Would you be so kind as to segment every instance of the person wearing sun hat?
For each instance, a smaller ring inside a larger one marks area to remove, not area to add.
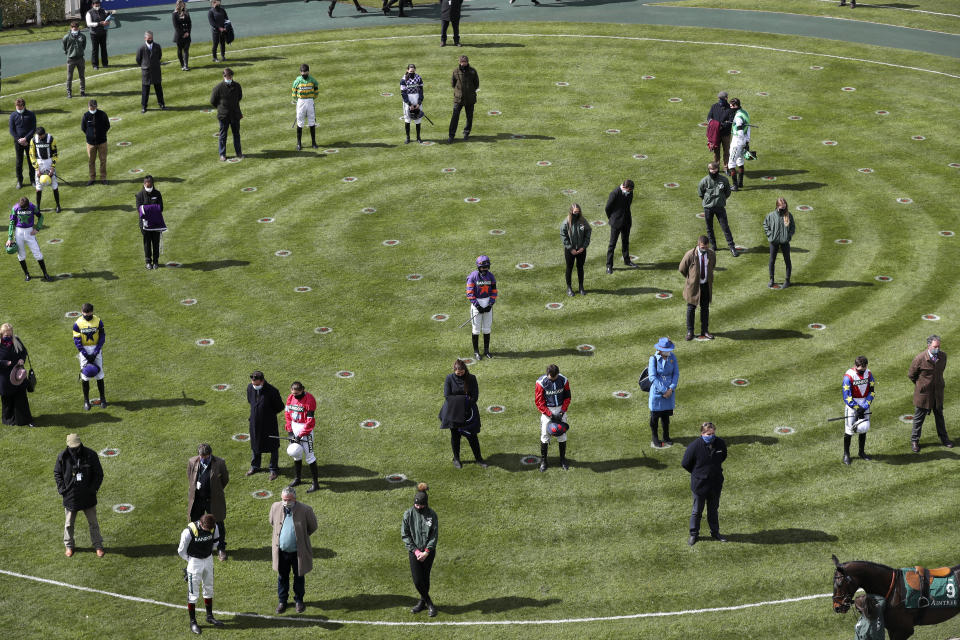
[[[670,418],[673,414],[676,398],[675,393],[679,377],[679,370],[677,360],[674,354],[675,344],[667,337],[661,337],[655,346],[655,354],[651,355],[648,365],[648,377],[650,384],[648,405],[650,410],[650,418],[649,422],[652,436],[651,446],[655,448],[673,445],[669,432]],[[658,423],[663,425],[663,437],[662,442],[658,436]]]
[[[55,464],[54,475],[58,492],[62,497],[65,514],[64,541],[66,557],[71,557],[75,552],[74,525],[78,511],[82,511],[87,518],[91,541],[98,557],[104,557],[103,542],[96,513],[97,493],[103,481],[103,472],[97,452],[83,446],[78,435],[73,432],[66,437],[67,448],[60,453]]]
[[[430,573],[435,559],[438,536],[438,516],[428,505],[427,484],[422,482],[418,484],[413,506],[407,509],[403,516],[401,530],[401,537],[408,551],[409,561],[414,584],[421,598],[410,611],[417,614],[427,607],[430,618],[437,616],[437,609],[429,595],[430,581]]]

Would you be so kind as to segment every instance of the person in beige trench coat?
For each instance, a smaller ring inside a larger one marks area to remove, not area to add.
[[[312,549],[310,537],[319,527],[312,507],[296,501],[296,490],[292,487],[285,487],[281,495],[282,501],[273,503],[269,513],[269,521],[272,527],[272,536],[271,541],[273,570],[278,572],[278,602],[276,613],[282,613],[286,610],[289,591],[289,575],[292,569],[294,576],[294,600],[297,614],[304,612],[305,574],[312,570]]]
[[[699,338],[714,339],[709,332],[709,306],[713,296],[713,280],[716,263],[716,254],[709,246],[709,239],[705,236],[701,235],[698,240],[698,245],[686,253],[679,265],[678,270],[686,278],[682,296],[687,303],[686,322],[687,333],[685,338],[688,342],[694,338],[694,318],[696,307],[700,306],[701,333]]]

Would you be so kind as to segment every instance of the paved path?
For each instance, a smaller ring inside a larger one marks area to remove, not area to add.
[[[543,6],[535,7],[527,0],[517,0],[517,4],[509,5],[506,0],[466,0],[462,24],[465,42],[469,42],[471,22],[551,21],[662,25],[718,28],[813,37],[883,46],[960,58],[960,35],[947,34],[844,19],[761,12],[647,5],[637,0],[543,0]],[[338,4],[333,20],[326,17],[327,2],[304,3],[297,0],[282,0],[268,3],[227,3],[228,12],[238,31],[240,45],[246,37],[351,27],[438,23],[439,11],[436,5],[417,7],[402,19],[396,16],[396,7],[388,18],[372,5],[368,14],[358,14],[351,4]],[[133,53],[141,43],[144,29],[155,31],[156,39],[167,52],[164,57],[175,61],[170,8],[121,11],[122,28],[109,32],[109,48],[112,55]],[[5,77],[63,65],[64,60],[59,41],[0,46]],[[195,5],[191,12],[196,29],[191,54],[209,53],[209,34],[204,7]],[[792,48],[797,43],[786,41],[783,48]]]

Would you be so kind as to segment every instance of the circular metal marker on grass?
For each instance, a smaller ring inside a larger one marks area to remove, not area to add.
[[[59,273],[58,275],[57,273],[55,277],[59,279],[68,279],[73,277],[71,273],[67,272],[63,273]]]
[[[122,503],[113,505],[112,510],[117,513],[123,514],[128,513],[133,511],[135,507],[129,503]]]
[[[613,128],[605,129],[605,133],[610,134],[617,134],[621,133],[621,130]]]
[[[181,304],[185,306],[192,306],[197,304],[199,300],[192,298],[188,298],[180,301],[180,305]]]
[[[765,91],[758,91],[760,92],[756,92],[756,94],[757,96],[766,97],[770,95],[769,92]]]
[[[353,176],[347,176],[342,179],[342,181],[346,183],[350,183],[358,181],[358,178]]]
[[[915,135],[911,137],[911,140],[918,141],[922,141],[926,140],[925,136],[919,135]]]
[[[904,204],[909,204],[913,203],[913,199],[906,197],[901,197],[896,199],[897,203]]]
[[[591,222],[591,225],[595,227],[600,227],[604,226],[608,223],[607,222],[602,220],[596,220]]]
[[[667,182],[669,183],[664,183],[664,187],[671,189],[680,187],[679,186],[679,184],[675,182]]]
[[[612,392],[613,397],[620,399],[628,399],[632,396],[631,392],[624,390],[619,390]]]
[[[370,430],[378,428],[381,424],[378,420],[368,419],[360,422],[359,425],[361,428]]]
[[[400,244],[400,240],[394,239],[383,240],[382,245],[390,247],[396,246]]]
[[[501,414],[505,412],[505,407],[501,405],[491,405],[487,407],[488,413],[495,414]]]
[[[258,191],[257,187],[249,186],[247,187],[241,188],[241,192],[246,193],[250,193]]]
[[[541,460],[538,456],[529,455],[527,456],[523,456],[520,460],[521,464],[526,466],[530,466],[539,465]]]
[[[287,250],[277,250],[274,255],[278,257],[288,257],[293,254],[292,253],[291,251]]]
[[[671,103],[678,103],[682,102],[682,99],[678,97],[673,97],[668,100]]]
[[[231,385],[227,383],[220,383],[214,384],[211,388],[215,391],[226,391],[230,389]],[[247,435],[245,434],[239,434],[242,435]],[[233,438],[236,439],[238,438]]]
[[[448,174],[457,172],[457,169],[453,167],[447,167],[449,168],[443,168],[440,172]]]
[[[76,318],[80,316],[82,314],[78,311],[69,311],[65,313],[65,317],[68,318]]]
[[[423,279],[423,278],[422,274],[408,274],[405,278],[409,281],[418,281]]]
[[[468,198],[464,198],[464,202],[469,203],[478,203],[480,200],[480,198],[474,197],[466,197]]]
[[[790,115],[789,117],[788,115],[788,120],[797,121],[802,120],[802,116],[794,115]]]
[[[633,154],[632,158],[639,160],[644,160],[648,158],[648,156],[644,154],[638,154],[640,153],[636,154]]]
[[[172,261],[169,262],[165,263],[165,266],[169,268],[180,268],[183,264],[178,262]]]
[[[804,212],[806,212],[813,211],[813,207],[810,205],[802,204],[804,205],[799,205],[796,207],[797,211]]]
[[[856,88],[847,86],[848,87],[843,87],[842,86],[841,91],[848,92],[852,92],[856,91]]]
[[[561,81],[559,82],[555,82],[556,86],[563,87],[570,86],[570,84],[569,82],[565,82]]]
[[[502,115],[502,112],[498,110],[490,110],[492,111],[488,111],[488,115],[493,116],[497,116]]]
[[[658,299],[664,300],[669,299],[673,297],[673,294],[669,292],[659,292],[654,296]]]
[[[877,275],[874,279],[880,282],[890,282],[894,280],[891,276],[883,275]]]
[[[557,302],[550,302],[545,305],[546,309],[551,310],[558,310],[563,308],[563,303]]]
[[[141,168],[134,168],[129,170],[129,173],[134,174],[144,173],[142,172],[145,171]]]
[[[943,230],[939,232],[938,232],[940,236],[947,237],[954,237],[956,232],[948,230]]]
[[[266,217],[258,219],[258,223],[269,224],[269,223],[273,223],[276,219],[269,217]]]
[[[813,65],[808,68],[811,70],[821,70],[825,67],[818,65]]]
[[[829,140],[826,140],[822,141],[822,144],[826,146],[837,146],[838,142],[837,141]]]
[[[320,335],[326,335],[332,333],[333,329],[327,326],[322,326],[314,328],[314,333]]]
[[[860,168],[856,171],[866,174],[870,174],[874,173],[874,169],[864,167],[866,168]]]
[[[208,338],[203,338],[197,340],[195,344],[202,347],[215,345],[215,340]]]
[[[876,113],[874,114],[881,115],[889,115],[890,112],[887,110],[878,110],[874,112]]]
[[[303,293],[312,291],[311,287],[307,286],[299,286],[294,288],[294,291],[298,293]]]
[[[432,316],[431,315],[431,319],[438,322],[444,322],[448,320],[449,316],[445,314],[436,314]]]
[[[933,314],[923,314],[922,319],[929,321],[939,321],[940,319],[939,315]]]
[[[496,236],[500,236],[505,235],[505,231],[501,229],[491,229],[489,232],[490,235]]]
[[[355,373],[351,371],[341,370],[342,371],[337,371],[335,375],[340,379],[350,379],[355,377]]]
[[[652,75],[645,75],[641,76],[641,79],[646,80],[651,80],[656,78],[656,76]]]
[[[591,353],[595,352],[595,346],[588,344],[581,344],[576,347],[577,351],[583,353]]]
[[[252,492],[251,494],[253,498],[260,499],[270,499],[273,495],[271,491],[265,489],[261,489]]]
[[[232,440],[240,442],[247,442],[251,439],[248,433],[237,433],[232,436]]]
[[[534,268],[534,265],[530,263],[525,262],[521,262],[516,265],[516,268],[522,270],[530,270]]]
[[[791,427],[785,426],[779,426],[774,429],[775,434],[780,435],[789,435],[795,433],[795,429]]]
[[[847,245],[852,244],[853,240],[845,238],[835,239],[835,243],[839,245]]]
[[[116,146],[121,147],[128,147],[132,145],[132,143],[128,141],[123,141],[116,143]]]
[[[552,164],[550,161],[542,160],[536,163],[537,166],[545,167],[546,166],[551,166]]]
[[[52,245],[61,244],[64,240],[60,238],[53,238],[49,240],[48,239],[47,243]]]
[[[361,213],[368,214],[372,214],[377,212],[376,208],[370,207],[363,207],[365,208],[361,209]]]
[[[808,328],[815,330],[825,330],[827,326],[821,323],[810,323],[812,324],[808,324]]]
[[[102,457],[110,458],[115,457],[119,455],[119,449],[112,447],[103,449],[98,453]]]
[[[731,380],[731,384],[738,387],[744,387],[750,384],[747,379],[739,378],[735,378]]]
[[[387,482],[396,484],[401,483],[407,480],[407,476],[403,474],[399,473],[385,475],[385,479]]]

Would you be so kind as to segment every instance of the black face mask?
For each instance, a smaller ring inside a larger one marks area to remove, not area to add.
[[[86,321],[88,321],[92,320],[93,316],[92,314],[90,315],[88,315],[84,314],[83,317]]]
[[[460,64],[460,68],[462,69],[466,69],[469,65],[470,64]]]
[[[865,373],[865,369],[861,370],[862,369],[856,369],[858,375],[862,375]]]
[[[307,72],[304,72],[300,74],[303,79],[307,79],[309,75],[309,73]]]
[[[152,39],[148,39],[147,41],[146,39],[146,43],[149,45],[153,43],[153,41]]]
[[[710,177],[714,177],[714,178],[718,176],[719,172],[710,171],[709,174],[712,176]]]
[[[294,393],[294,397],[297,399],[301,399],[304,397],[305,393],[306,392],[302,392],[298,393]]]
[[[783,208],[781,208],[777,211],[782,215],[783,215],[787,213],[787,209]]]

